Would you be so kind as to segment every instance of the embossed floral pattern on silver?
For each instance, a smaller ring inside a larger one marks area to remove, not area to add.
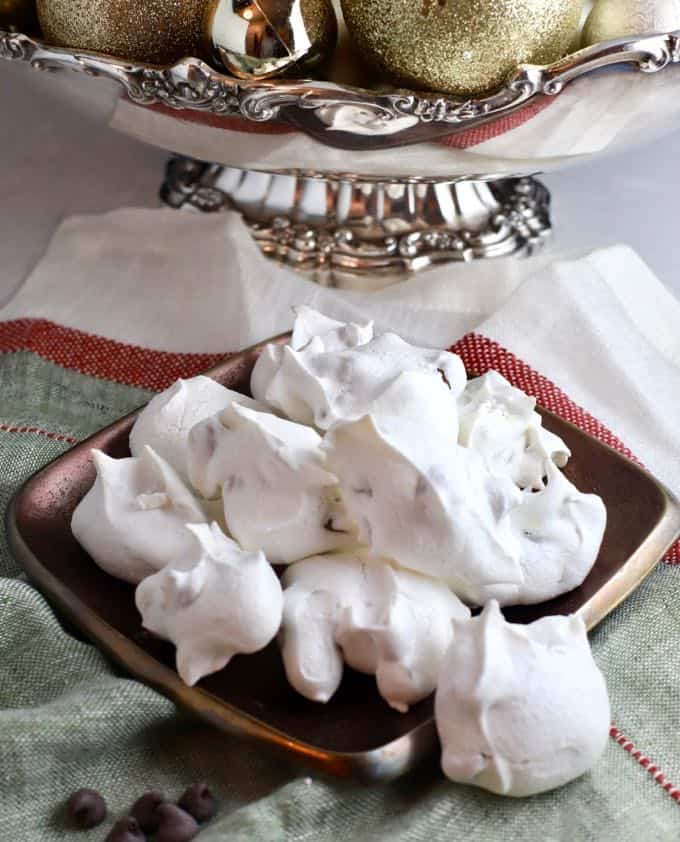
[[[531,178],[454,183],[422,184],[318,180],[318,203],[311,207],[304,198],[308,178],[299,175],[254,173],[178,157],[169,162],[160,198],[170,207],[212,213],[230,209],[241,211],[255,241],[265,255],[300,271],[321,285],[368,290],[380,289],[435,264],[512,256],[529,256],[540,249],[551,233],[549,193],[541,183]],[[290,195],[290,203],[283,208],[277,198],[282,194]]]
[[[654,73],[680,62],[680,31],[657,35],[606,42],[589,47],[548,66],[522,65],[503,88],[484,97],[469,99],[407,91],[376,92],[312,80],[242,81],[219,73],[198,59],[187,58],[170,67],[158,67],[128,62],[98,54],[53,47],[22,34],[0,31],[0,58],[25,62],[40,70],[69,69],[92,76],[117,80],[131,100],[141,105],[162,104],[174,109],[203,111],[260,122],[283,120],[329,145],[347,149],[384,148],[427,141],[443,135],[475,127],[514,110],[538,96],[556,96],[574,79],[601,67],[631,64],[643,72]]]

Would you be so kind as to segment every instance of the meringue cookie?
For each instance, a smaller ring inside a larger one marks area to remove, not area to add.
[[[442,376],[456,398],[464,388],[466,375],[461,359],[450,352],[415,347],[405,342],[395,334],[385,333],[366,342],[353,331],[350,340],[339,341],[341,328],[327,334],[311,338],[306,345],[298,350],[290,346],[271,346],[261,355],[253,369],[251,388],[253,395],[293,420],[324,430],[339,422],[356,420],[371,410],[372,405],[401,373],[407,371],[425,371]],[[347,325],[346,332],[358,326]],[[309,333],[300,331],[305,338]]]
[[[598,495],[581,493],[549,459],[546,465],[546,482],[542,490],[535,492],[525,491],[520,505],[511,512],[510,520],[520,542],[520,562],[524,575],[524,582],[514,598],[514,604],[532,604],[551,599],[581,585],[596,561],[606,527],[607,515],[603,500]]]
[[[138,458],[113,459],[97,449],[92,451],[97,476],[93,485],[75,509],[71,523],[73,534],[93,559],[106,573],[135,584],[169,563],[179,561],[192,551],[193,539],[184,524],[207,522],[207,513],[170,465],[147,446]]]
[[[202,678],[225,667],[234,655],[239,653],[250,654],[263,649],[279,631],[282,613],[282,592],[278,578],[262,553],[245,553],[213,523],[185,527],[194,551],[179,564],[170,564],[159,572],[145,579],[136,589],[136,605],[141,614],[144,627],[175,644],[177,669],[180,676],[187,685],[192,686]]]
[[[536,603],[551,599],[580,585],[595,564],[606,525],[606,510],[599,496],[579,492],[548,457],[541,472],[546,476],[540,491],[520,491],[508,476],[493,473],[478,452],[452,444],[437,435],[436,431],[392,415],[382,415],[335,427],[327,434],[324,444],[330,469],[338,477],[342,497],[350,517],[358,524],[359,540],[369,546],[373,555],[391,558],[402,566],[445,581],[466,603],[481,605],[493,598],[503,605]]]
[[[145,446],[150,446],[163,458],[170,463],[182,477],[187,477],[186,451],[189,431],[195,424],[227,407],[234,402],[256,409],[266,409],[251,398],[226,388],[209,377],[198,376],[185,380],[179,379],[169,388],[155,396],[139,414],[130,433],[130,449],[133,456],[140,456]]]
[[[492,475],[480,455],[441,438],[417,424],[398,418],[365,416],[361,420],[337,426],[327,434],[324,444],[330,469],[338,477],[342,496],[350,517],[359,525],[359,540],[369,546],[373,555],[394,559],[399,565],[444,581],[465,601],[481,605],[490,598],[498,597],[507,602],[515,598],[524,579],[519,560],[519,541],[511,525],[509,512],[521,502],[521,492],[508,477]]]
[[[320,438],[315,430],[267,413],[259,413],[234,403],[225,411],[196,425],[189,434],[188,467],[192,484],[206,497],[215,497],[221,488],[225,520],[230,533],[247,550],[262,549],[272,563],[289,563],[308,556],[355,544],[354,530],[338,497],[337,478],[326,469]]]
[[[321,339],[324,350],[329,351],[341,350],[365,344],[374,338],[374,322],[370,321],[363,325],[355,323],[346,323],[332,319],[306,305],[300,305],[294,309],[296,317],[290,345],[294,350],[300,350],[316,337]]]
[[[364,325],[340,322],[328,317],[308,306],[303,305],[295,308],[296,317],[290,345],[294,351],[300,351],[314,339],[317,351],[331,352],[344,350],[365,344],[373,338],[374,334],[372,320]],[[284,346],[271,343],[264,348],[253,369],[251,376],[251,392],[265,402],[265,396],[271,383],[275,378],[284,358]],[[298,406],[298,416],[307,417],[307,407]]]
[[[575,779],[591,768],[605,748],[610,727],[610,708],[604,679],[592,657],[583,620],[579,617],[546,617],[527,626],[513,625],[504,621],[497,604],[492,601],[478,618],[454,622],[454,643],[444,657],[435,698],[435,718],[442,745],[442,768],[447,777],[456,782],[475,785],[499,794],[521,797],[547,791]]]
[[[542,419],[535,410],[536,400],[512,385],[496,371],[491,371],[483,376],[470,380],[458,400],[459,422],[459,444],[483,454],[492,472],[507,474],[522,488],[542,488],[546,462],[551,461],[560,467],[565,467],[571,454],[565,443],[557,436],[542,427]]]
[[[370,414],[377,419],[389,418],[398,419],[417,420],[421,429],[421,435],[438,435],[447,447],[455,445],[458,435],[458,413],[456,397],[439,375],[424,371],[408,371],[400,374],[372,404]]]
[[[361,555],[338,554],[307,559],[288,568],[284,575],[284,610],[280,641],[287,678],[297,691],[312,701],[327,702],[335,693],[341,681],[344,661],[358,671],[375,675],[379,692],[392,707],[401,712],[428,696],[435,689],[441,661],[452,639],[452,618],[461,620],[470,616],[469,610],[442,583],[393,566],[389,561]]]

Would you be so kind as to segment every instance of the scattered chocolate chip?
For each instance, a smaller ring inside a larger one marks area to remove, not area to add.
[[[353,487],[352,492],[357,495],[365,495],[370,498],[374,497],[373,496],[373,491],[371,487],[367,485],[363,485],[365,486],[354,488]]]
[[[159,819],[159,826],[154,838],[154,842],[187,842],[195,837],[199,830],[199,826],[194,817],[176,805],[169,803],[162,803],[156,809]]]
[[[178,805],[200,823],[205,822],[212,818],[217,813],[217,801],[206,783],[196,783],[187,789],[178,801]]]
[[[333,533],[342,534],[348,534],[346,529],[336,528],[335,523],[332,517],[329,517],[323,524],[323,528],[328,531]]]
[[[242,476],[234,475],[230,475],[222,488],[224,492],[225,488],[227,492],[231,492],[237,490],[241,490],[245,485],[245,481]]]
[[[81,829],[89,829],[98,825],[106,818],[107,810],[105,799],[96,791],[91,789],[83,788],[73,793],[67,801],[67,813],[70,820],[75,826]]]
[[[157,829],[160,821],[156,808],[166,800],[162,794],[158,791],[153,790],[146,793],[137,799],[130,810],[130,815],[136,819],[141,829],[148,834],[154,833]]]
[[[107,836],[105,842],[146,842],[146,836],[136,819],[131,816],[126,816],[115,823],[111,830]]]
[[[442,369],[437,369],[438,372],[441,378],[446,385],[451,389],[451,385],[448,379],[444,370]]]

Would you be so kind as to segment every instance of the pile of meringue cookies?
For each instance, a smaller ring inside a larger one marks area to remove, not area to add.
[[[560,470],[571,455],[563,441],[543,428],[533,400],[493,371],[468,382],[462,360],[453,353],[412,346],[393,333],[376,334],[372,324],[339,323],[307,307],[300,307],[290,344],[267,344],[252,371],[250,399],[203,376],[181,381],[154,398],[137,418],[130,436],[131,458],[115,459],[93,450],[97,479],[72,516],[73,533],[101,569],[136,586],[136,603],[146,629],[175,644],[177,671],[188,686],[225,667],[234,655],[259,652],[277,636],[289,683],[308,700],[327,703],[341,684],[344,665],[376,677],[378,692],[392,708],[402,712],[434,692],[443,770],[449,778],[507,795],[525,796],[557,787],[589,770],[604,748],[611,723],[604,678],[592,658],[582,618],[552,615],[525,626],[505,622],[499,607],[543,602],[581,585],[596,560],[607,520],[601,498],[579,492]],[[271,565],[286,565],[281,580]]]

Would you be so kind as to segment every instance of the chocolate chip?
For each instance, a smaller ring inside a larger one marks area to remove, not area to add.
[[[332,517],[329,517],[323,524],[323,528],[328,531],[333,533],[342,534],[348,534],[346,529],[336,528],[335,523]]]
[[[188,812],[171,803],[164,803],[155,808],[159,818],[159,826],[154,838],[154,842],[187,842],[195,837],[199,830],[198,823]]]
[[[103,797],[95,790],[84,788],[73,793],[67,801],[67,813],[70,820],[76,827],[83,829],[93,828],[103,821],[107,813],[106,803]]]
[[[127,816],[116,822],[107,836],[105,842],[146,842],[146,836],[140,827],[136,819],[131,816]]]
[[[150,834],[157,830],[160,820],[156,808],[166,800],[162,794],[158,791],[153,790],[146,793],[137,799],[130,810],[130,815],[135,818],[144,832]]]
[[[217,810],[217,801],[206,783],[196,783],[187,789],[178,801],[178,805],[192,816],[200,823],[206,822],[216,814]]]

